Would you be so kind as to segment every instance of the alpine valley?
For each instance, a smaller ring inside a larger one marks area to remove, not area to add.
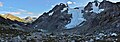
[[[11,14],[0,15],[0,42],[120,42],[120,2],[118,2],[114,3],[110,1],[104,0],[101,2],[97,0],[88,2],[86,6],[82,7],[81,6],[72,8],[66,3],[60,3],[56,5],[50,10],[47,12],[45,12],[37,18],[35,17],[31,17],[29,16],[25,18],[20,18]]]

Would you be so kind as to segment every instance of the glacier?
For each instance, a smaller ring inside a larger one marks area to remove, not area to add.
[[[74,28],[75,27],[84,21],[85,21],[87,20],[83,18],[83,13],[81,13],[81,9],[82,10],[85,8],[81,7],[78,9],[68,8],[69,12],[69,14],[72,14],[72,18],[70,23],[65,26],[66,27],[68,27],[66,29]]]

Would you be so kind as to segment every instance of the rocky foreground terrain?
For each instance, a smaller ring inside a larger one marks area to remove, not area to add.
[[[22,26],[18,24],[18,26],[15,22],[15,24],[11,26],[2,25],[7,23],[3,23],[0,27],[0,42],[120,42],[120,2],[114,3],[113,3],[109,1],[104,0],[101,2],[97,1],[91,2],[88,3],[87,6],[84,7],[83,10],[80,10],[83,15],[83,16],[82,20],[84,17],[85,21],[82,21],[80,24],[76,25],[76,27],[68,29],[65,28],[67,28],[66,25],[72,22],[73,21],[71,21],[73,17],[71,16],[74,14],[70,13],[69,12],[69,5],[61,3],[57,5],[51,10],[48,12],[43,13],[43,15],[42,15],[36,20],[31,24],[27,24],[23,26]],[[72,9],[76,10],[79,10],[79,7],[75,8]],[[2,23],[1,21],[0,23]]]

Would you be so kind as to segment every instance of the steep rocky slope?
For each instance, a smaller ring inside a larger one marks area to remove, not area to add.
[[[44,14],[40,16],[37,20],[33,22],[32,27],[33,25],[33,28],[43,29],[52,31],[55,30],[60,30],[65,29],[65,25],[69,23],[71,19],[70,19],[72,15],[70,14],[68,14],[68,12],[67,5],[62,3],[61,3],[57,5],[53,8],[53,9],[48,12],[42,13]]]

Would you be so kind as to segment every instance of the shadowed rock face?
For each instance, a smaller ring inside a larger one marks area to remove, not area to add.
[[[53,9],[48,12],[43,13],[43,15],[42,15],[34,22],[33,23],[33,28],[42,29],[53,31],[56,30],[60,30],[65,28],[65,25],[69,23],[72,17],[71,16],[73,15],[69,14],[68,13],[67,5],[66,5],[62,3],[60,3],[60,4],[55,6]],[[65,8],[67,9],[64,9]]]
[[[87,20],[85,25],[83,26],[88,26],[86,28],[82,28],[81,31],[84,30],[85,33],[85,31],[89,32],[92,31],[90,32],[95,31],[93,32],[98,31],[102,31],[102,30],[106,32],[110,32],[110,31],[114,32],[118,31],[116,32],[120,32],[120,3],[118,2],[119,3],[114,3],[107,1],[103,1],[99,3],[99,10],[104,9],[104,10],[99,13],[94,13],[96,12],[90,11],[93,9],[91,4],[93,4],[91,2],[89,3],[88,4],[84,9],[84,14],[85,19]],[[88,11],[89,12],[85,12],[87,9]]]
[[[88,11],[92,10],[91,6],[92,8],[92,2],[89,2],[85,8],[84,9],[85,12],[87,10]]]

